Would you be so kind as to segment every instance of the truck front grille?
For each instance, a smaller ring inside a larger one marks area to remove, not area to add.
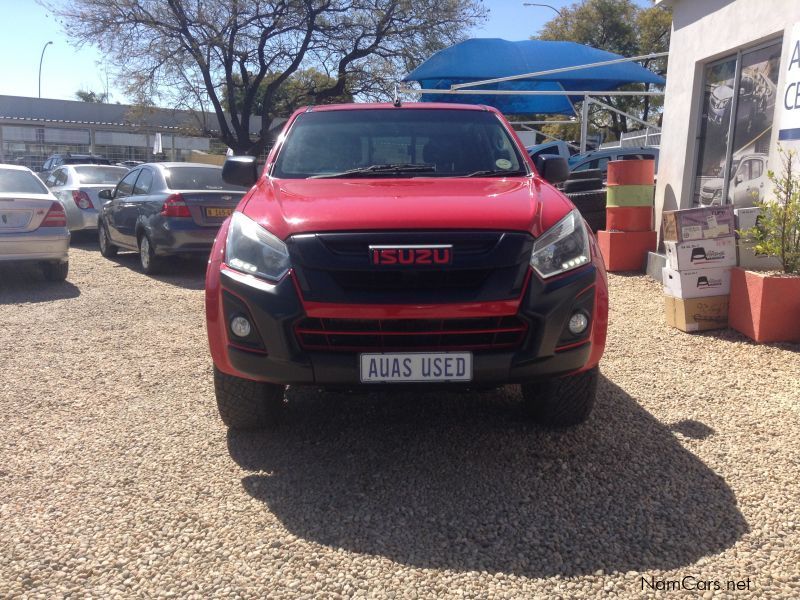
[[[298,342],[303,350],[350,352],[373,351],[512,350],[521,347],[528,329],[527,323],[515,316],[449,319],[359,319],[305,318],[297,322],[295,329]]]

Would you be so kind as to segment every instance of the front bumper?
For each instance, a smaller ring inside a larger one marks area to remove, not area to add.
[[[70,233],[66,228],[40,228],[32,232],[12,233],[0,233],[0,261],[6,262],[17,261],[58,261],[63,262],[68,260]]]
[[[212,255],[207,292],[207,313],[210,344],[215,363],[221,370],[245,378],[282,384],[353,385],[360,383],[359,352],[331,352],[302,350],[295,334],[294,325],[307,314],[291,275],[273,286],[230,270],[216,262]],[[516,315],[529,325],[523,342],[512,350],[492,351],[473,351],[473,384],[487,385],[526,382],[574,372],[593,366],[599,359],[605,338],[607,295],[604,276],[594,264],[546,283],[532,274],[516,309]],[[234,339],[228,324],[234,314],[244,314],[254,325],[257,336],[247,343],[230,342]],[[569,319],[578,308],[591,316],[591,324],[586,333],[579,337],[570,336],[565,328]],[[358,319],[363,315],[355,310],[351,317]]]

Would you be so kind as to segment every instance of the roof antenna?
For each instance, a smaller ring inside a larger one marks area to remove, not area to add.
[[[401,101],[399,84],[395,82],[394,90],[393,105],[398,108],[402,106]]]

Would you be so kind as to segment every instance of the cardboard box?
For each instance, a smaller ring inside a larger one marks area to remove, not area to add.
[[[665,293],[676,298],[695,298],[728,295],[730,291],[730,267],[723,267],[678,271],[667,266],[662,271],[662,279]]]
[[[690,299],[677,298],[665,295],[665,315],[667,324],[686,332],[704,331],[728,327],[728,318],[729,296],[724,295]]]
[[[734,209],[735,222],[737,231],[745,231],[753,228],[756,226],[758,217],[760,213],[760,207],[750,207],[746,208]]]
[[[733,208],[730,204],[723,206],[714,206],[672,211],[664,211],[663,216],[664,241],[675,241],[679,242],[730,236],[735,234],[735,225]]]
[[[743,238],[738,240],[737,247],[737,265],[745,269],[755,271],[761,271],[782,270],[782,264],[779,257],[764,255],[755,253],[754,248],[755,242]]]
[[[601,230],[597,232],[597,239],[607,270],[613,272],[635,271],[640,272],[644,269],[648,252],[656,250],[657,236],[655,231],[631,232],[622,232]]]
[[[682,242],[666,241],[665,248],[667,259],[667,265],[674,270],[685,270],[702,269],[718,267],[731,267],[737,264],[736,240],[734,236],[704,240]]]

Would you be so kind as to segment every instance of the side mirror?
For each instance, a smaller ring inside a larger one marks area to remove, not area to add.
[[[101,189],[98,194],[98,198],[102,199],[103,200],[111,200],[113,197],[113,190],[109,189]]]
[[[224,163],[222,171],[222,177],[225,182],[234,185],[249,188],[256,182],[258,178],[256,158],[251,156],[233,156],[227,158]]]
[[[557,184],[566,181],[569,176],[570,171],[568,161],[562,156],[546,154],[537,156],[534,162],[539,175],[548,182],[552,184]]]

